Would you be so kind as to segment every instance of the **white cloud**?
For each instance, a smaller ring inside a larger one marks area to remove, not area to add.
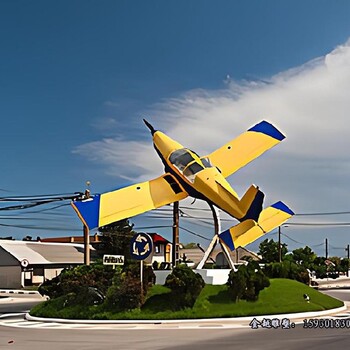
[[[350,41],[323,56],[301,66],[273,76],[266,82],[240,82],[228,80],[223,90],[194,90],[152,106],[151,111],[155,118],[149,118],[154,127],[160,129],[184,145],[195,150],[200,154],[207,154],[263,119],[268,120],[279,128],[287,137],[281,144],[232,176],[229,180],[240,195],[252,183],[258,184],[266,193],[266,199],[268,203],[281,199],[286,201],[296,212],[313,211],[327,211],[349,209],[348,198],[350,187],[347,181],[350,176],[350,139],[349,135],[350,127],[349,119],[350,107]],[[151,135],[148,142],[110,138],[80,146],[74,151],[106,166],[106,173],[139,181],[158,176],[162,171],[162,167],[151,145]]]

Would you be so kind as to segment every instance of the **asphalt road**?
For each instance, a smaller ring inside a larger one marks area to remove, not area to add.
[[[11,295],[5,298],[5,297],[0,298],[0,315],[3,314],[11,313],[26,312],[31,309],[31,308],[44,300],[38,295],[33,294],[35,295]]]
[[[93,330],[57,329],[53,330],[45,329],[20,329],[8,327],[0,327],[0,348],[25,349],[75,350],[104,349],[131,349],[135,350],[142,349],[166,349],[170,350],[181,349],[201,350],[226,349],[277,349],[284,349],[293,350],[308,349],[327,350],[335,348],[348,348],[349,336],[350,329],[305,329],[298,325],[296,328],[287,330],[277,329],[261,329],[255,330],[251,329],[175,330],[120,330]]]
[[[253,349],[267,349],[271,350],[289,349],[328,350],[332,348],[348,348],[350,328],[338,328],[328,329],[322,328],[306,329],[301,325],[288,329],[259,329],[255,330],[250,328],[212,328],[180,329],[155,328],[151,329],[122,329],[94,329],[90,327],[74,329],[75,324],[66,329],[47,329],[34,328],[34,324],[28,322],[26,327],[18,328],[0,326],[0,349],[27,349],[71,350],[108,349],[130,349],[134,350],[161,349],[173,350],[178,349],[204,350],[235,349],[242,348],[246,350]],[[340,291],[327,291],[327,293],[346,300],[350,300],[350,291],[344,290]]]
[[[331,296],[338,299],[345,301],[350,301],[350,290],[344,289],[336,289],[332,290],[324,290],[322,291],[323,293]]]
[[[2,314],[13,313],[22,312],[26,312],[29,310],[39,302],[37,301],[28,300],[24,300],[20,302],[12,303],[10,302],[6,304],[2,303],[0,303],[0,315]]]

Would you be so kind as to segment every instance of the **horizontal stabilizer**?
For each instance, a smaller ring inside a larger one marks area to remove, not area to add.
[[[219,234],[219,237],[224,244],[232,251],[239,246],[243,247],[253,242],[265,234],[271,231],[281,225],[294,215],[293,211],[288,208],[283,202],[278,202],[263,210],[260,215],[258,222],[250,219],[244,221]]]
[[[238,224],[223,232],[219,236],[220,240],[232,251],[239,246],[243,247],[261,237],[265,233],[258,225],[256,221],[249,219]]]
[[[281,225],[294,215],[294,212],[283,203],[280,201],[263,210],[260,215],[258,222],[259,224],[265,232],[269,232],[274,229]]]

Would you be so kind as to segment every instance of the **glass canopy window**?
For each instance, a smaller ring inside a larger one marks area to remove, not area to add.
[[[172,164],[176,166],[179,170],[183,171],[189,163],[190,163],[195,160],[191,154],[187,149],[180,149],[175,151],[170,155],[169,159]]]
[[[192,152],[187,149],[182,149],[174,151],[169,158],[170,162],[174,165],[181,171],[182,171],[184,176],[193,183],[195,176],[195,174],[202,170],[206,167],[211,167],[211,165],[207,159],[205,158],[200,159],[199,156]]]

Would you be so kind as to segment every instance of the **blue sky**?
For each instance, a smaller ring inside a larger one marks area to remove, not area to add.
[[[229,179],[240,195],[253,182],[261,186],[271,201],[282,199],[298,213],[341,211],[350,210],[347,200],[347,140],[346,136],[348,103],[345,91],[350,84],[349,67],[350,5],[348,1],[128,1],[4,1],[0,1],[0,56],[1,174],[0,195],[7,196],[74,192],[84,190],[86,180],[91,181],[91,191],[101,193],[161,173],[162,169],[152,149],[150,134],[141,121],[143,117],[184,144],[203,154],[212,150],[266,117],[288,136],[280,146]],[[69,207],[56,210],[38,213],[22,211],[0,212],[0,222],[14,226],[35,224],[37,229],[0,227],[0,236],[48,236],[78,234],[82,225]],[[324,237],[328,237],[335,248],[341,248],[350,242],[345,228],[299,229],[287,227],[288,235],[298,242],[317,246],[321,254]],[[149,216],[141,216],[132,221],[138,227],[162,224]],[[211,237],[208,229],[183,220],[184,228]],[[323,217],[311,220],[348,222],[348,217]],[[194,241],[196,237],[183,231],[182,241]],[[158,230],[170,240],[170,228]],[[302,245],[292,241],[285,241],[291,248]],[[331,254],[344,254],[336,249]]]

